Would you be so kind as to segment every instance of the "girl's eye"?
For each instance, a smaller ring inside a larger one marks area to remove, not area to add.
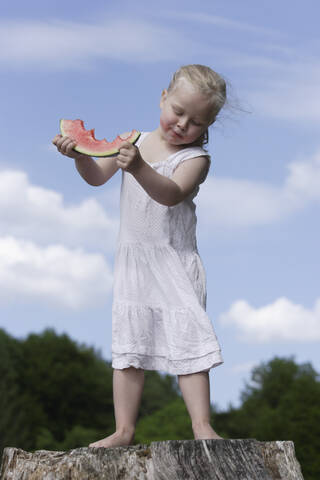
[[[179,110],[174,108],[173,110],[176,115],[182,115],[182,112]]]
[[[201,126],[203,125],[195,121],[192,121],[192,123],[196,126]]]

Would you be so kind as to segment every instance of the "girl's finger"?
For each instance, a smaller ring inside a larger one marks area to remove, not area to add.
[[[71,141],[66,147],[66,149],[67,153],[71,153],[75,146],[76,146],[76,142],[75,141]]]
[[[120,159],[122,161],[126,161],[128,157],[128,156],[125,150],[123,151],[121,151],[118,155],[118,159]]]
[[[56,143],[55,143],[59,150],[61,147],[61,146],[65,140],[66,137],[59,136],[56,141]]]
[[[62,138],[61,134],[58,134],[53,138],[52,143],[56,145],[56,143],[61,136]]]
[[[130,151],[130,150],[132,146],[130,142],[124,142],[122,143],[121,143],[119,147],[119,151],[121,152],[128,151],[126,152]]]
[[[63,136],[61,135],[58,139],[56,145],[57,143],[57,146],[61,148],[61,146],[65,144],[65,142],[69,142],[73,140],[69,138],[71,137]]]
[[[68,137],[63,137],[63,140],[60,146],[60,147],[62,150],[66,150],[69,145],[74,141],[72,140]]]
[[[125,156],[127,152],[128,151],[124,148],[120,148],[119,151],[119,155],[117,156],[122,156],[120,155]]]
[[[124,141],[121,143],[119,148],[124,148],[122,147],[126,148],[126,147],[128,148],[132,146],[132,145],[131,143],[127,141]]]
[[[117,159],[118,164],[122,165],[122,166],[126,164],[127,163],[126,159],[120,156],[118,156]]]

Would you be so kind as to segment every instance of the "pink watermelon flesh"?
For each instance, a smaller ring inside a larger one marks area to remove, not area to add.
[[[60,119],[60,129],[62,136],[67,136],[74,140],[77,144],[75,148],[76,151],[90,156],[101,157],[111,156],[119,152],[119,147],[122,142],[127,141],[134,144],[140,136],[140,132],[136,130],[131,131],[128,137],[122,139],[119,135],[111,142],[109,142],[105,139],[101,140],[97,140],[94,135],[94,129],[88,130],[85,129],[83,120],[78,119],[74,120]]]

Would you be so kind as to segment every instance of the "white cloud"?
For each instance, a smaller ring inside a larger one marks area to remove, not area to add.
[[[257,362],[253,361],[248,361],[250,362],[246,362],[238,364],[233,365],[230,369],[234,374],[248,373],[249,372],[255,367]]]
[[[25,300],[48,302],[70,308],[77,309],[93,305],[99,302],[105,302],[112,288],[112,274],[103,256],[99,254],[89,254],[80,249],[71,250],[61,245],[50,245],[46,247],[41,247],[29,241],[18,240],[9,236],[0,238],[0,302],[18,302]]]
[[[303,43],[296,47],[292,47],[292,40],[282,32],[239,21],[224,17],[203,13],[184,12],[175,14],[175,17],[213,26],[246,32],[250,34],[249,40],[251,44],[246,44],[245,38],[242,39],[244,48],[237,45],[232,49],[220,42],[219,48],[213,47],[216,56],[228,69],[231,64],[234,69],[245,71],[243,94],[254,113],[297,122],[320,122],[320,64],[318,56],[314,49],[314,45]],[[267,41],[262,37],[269,37]],[[256,39],[252,43],[252,38]]]
[[[291,84],[283,85],[277,87],[270,85],[266,85],[263,92],[259,91],[254,92],[248,95],[248,100],[250,101],[255,112],[277,118],[296,122],[297,121],[319,122],[320,118],[320,78],[316,79],[304,81],[293,80]]]
[[[19,299],[54,302],[70,308],[80,308],[106,299],[111,288],[112,274],[106,261],[101,254],[86,252],[83,247],[90,250],[114,251],[115,241],[118,230],[118,220],[108,215],[100,203],[95,198],[89,198],[76,205],[66,206],[63,197],[60,193],[31,184],[25,172],[12,170],[0,171],[0,302],[14,301]]]
[[[307,39],[303,38],[299,45],[293,47],[295,40],[282,31],[268,28],[216,15],[212,15],[207,12],[169,12],[168,17],[192,22],[196,27],[199,23],[204,29],[209,28],[213,40],[210,46],[212,53],[222,66],[230,71],[230,65],[237,71],[235,75],[239,75],[239,71],[244,73],[242,94],[245,104],[250,103],[250,108],[254,113],[295,122],[320,122],[320,66],[319,57],[315,49],[315,43],[307,45]],[[219,38],[219,47],[217,47],[217,28],[219,35],[222,28],[237,32],[238,43],[230,48],[224,37]],[[242,32],[241,40],[239,43],[239,36]]]
[[[226,227],[233,228],[263,224],[273,222],[281,216],[281,212],[279,209],[281,191],[275,187],[270,186],[266,184],[247,180],[209,177],[201,188],[198,201],[199,207],[199,219],[208,226]]]
[[[91,248],[101,248],[105,250],[113,250],[118,228],[118,219],[108,215],[99,202],[93,198],[89,198],[77,205],[66,206],[60,193],[31,184],[26,174],[22,171],[10,170],[0,171],[0,233],[34,241],[41,244],[61,243],[70,246],[85,246]]]
[[[314,199],[320,199],[320,150],[307,161],[299,161],[293,162],[288,165],[289,174],[284,185],[284,189],[287,193],[288,196],[296,196],[302,203],[303,199],[307,201]]]
[[[282,186],[276,187],[266,183],[247,180],[223,178],[217,178],[209,176],[201,188],[197,202],[199,206],[199,219],[204,226],[210,229],[211,227],[234,228],[273,223],[305,207],[310,203],[320,199],[320,151],[310,158],[293,162],[288,165],[288,174],[284,181]]]
[[[184,30],[178,30],[176,25],[169,26],[169,22],[154,24],[148,19],[126,18],[122,15],[120,20],[110,22],[108,17],[95,24],[57,20],[1,20],[0,25],[0,67],[10,68],[73,69],[89,68],[98,60],[114,60],[126,62],[136,62],[182,61],[188,51],[188,57],[202,55],[214,57],[220,68],[235,69],[245,72],[245,82],[243,90],[244,101],[250,104],[254,113],[299,122],[314,122],[320,120],[320,64],[310,45],[302,45],[296,48],[288,47],[288,40],[281,32],[228,18],[199,12],[170,12],[170,19],[190,20],[197,28],[200,22],[212,38],[212,26],[247,32],[250,44],[246,44],[246,37],[242,47],[238,45],[230,47],[229,42],[225,43],[213,37],[212,41],[200,42],[196,36],[186,35]],[[260,35],[269,37],[267,43]],[[165,11],[162,15],[165,19],[168,15]],[[256,41],[252,42],[253,35]]]
[[[121,20],[111,22],[107,20],[98,24],[89,24],[56,20],[46,21],[1,21],[0,26],[0,65],[27,68],[37,65],[43,68],[55,69],[66,68],[87,68],[95,59],[114,59],[129,62],[154,62],[181,58],[185,51],[196,51],[197,45],[180,34],[174,29],[153,25],[148,21],[137,20],[133,18],[127,20],[122,16]]]
[[[265,28],[265,27],[253,25],[248,23],[235,20],[229,18],[216,15],[212,15],[207,13],[195,12],[174,12],[170,11],[168,14],[169,18],[183,19],[204,24],[214,25],[218,27],[225,28],[233,30],[237,30],[259,35],[275,35],[279,36],[279,32],[275,30]]]
[[[89,198],[76,205],[65,205],[63,197],[60,193],[31,184],[25,172],[13,170],[0,171],[0,235],[10,235],[42,245],[57,243],[70,247],[81,247],[113,253],[119,226],[118,210],[119,188],[98,194],[100,199]],[[210,234],[210,229],[233,229],[274,223],[306,207],[309,203],[320,200],[320,151],[312,157],[288,164],[288,174],[282,186],[276,187],[266,183],[239,179],[209,177],[201,187],[199,195],[196,200],[199,206],[198,217],[203,227],[199,234]],[[109,213],[104,209],[102,205],[108,205]]]
[[[258,78],[254,75],[255,85],[251,82],[250,87],[250,91],[246,94],[247,100],[251,103],[253,111],[262,115],[266,115],[284,120],[289,120],[292,122],[308,122],[309,125],[320,120],[320,66],[319,59],[309,54],[307,55],[296,50],[283,56],[278,55],[275,62],[274,56],[271,57],[270,68],[265,68],[263,77]],[[270,59],[268,56],[261,55],[262,58]]]
[[[320,340],[320,298],[316,301],[313,309],[309,310],[301,305],[293,303],[284,297],[278,299],[273,303],[256,309],[244,300],[239,300],[233,303],[228,311],[220,315],[219,320],[222,324],[234,326],[238,329],[241,338],[246,341],[263,343],[273,341],[285,341],[312,342]]]

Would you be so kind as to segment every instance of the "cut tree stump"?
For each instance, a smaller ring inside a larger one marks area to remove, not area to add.
[[[213,440],[173,440],[153,442],[149,445],[141,444],[133,446],[108,448],[79,448],[65,452],[40,450],[30,453],[17,448],[8,448],[4,450],[0,476],[0,480],[129,480],[192,480],[303,480],[300,466],[295,456],[294,445],[292,441],[283,441],[261,442],[253,439],[225,440]]]

